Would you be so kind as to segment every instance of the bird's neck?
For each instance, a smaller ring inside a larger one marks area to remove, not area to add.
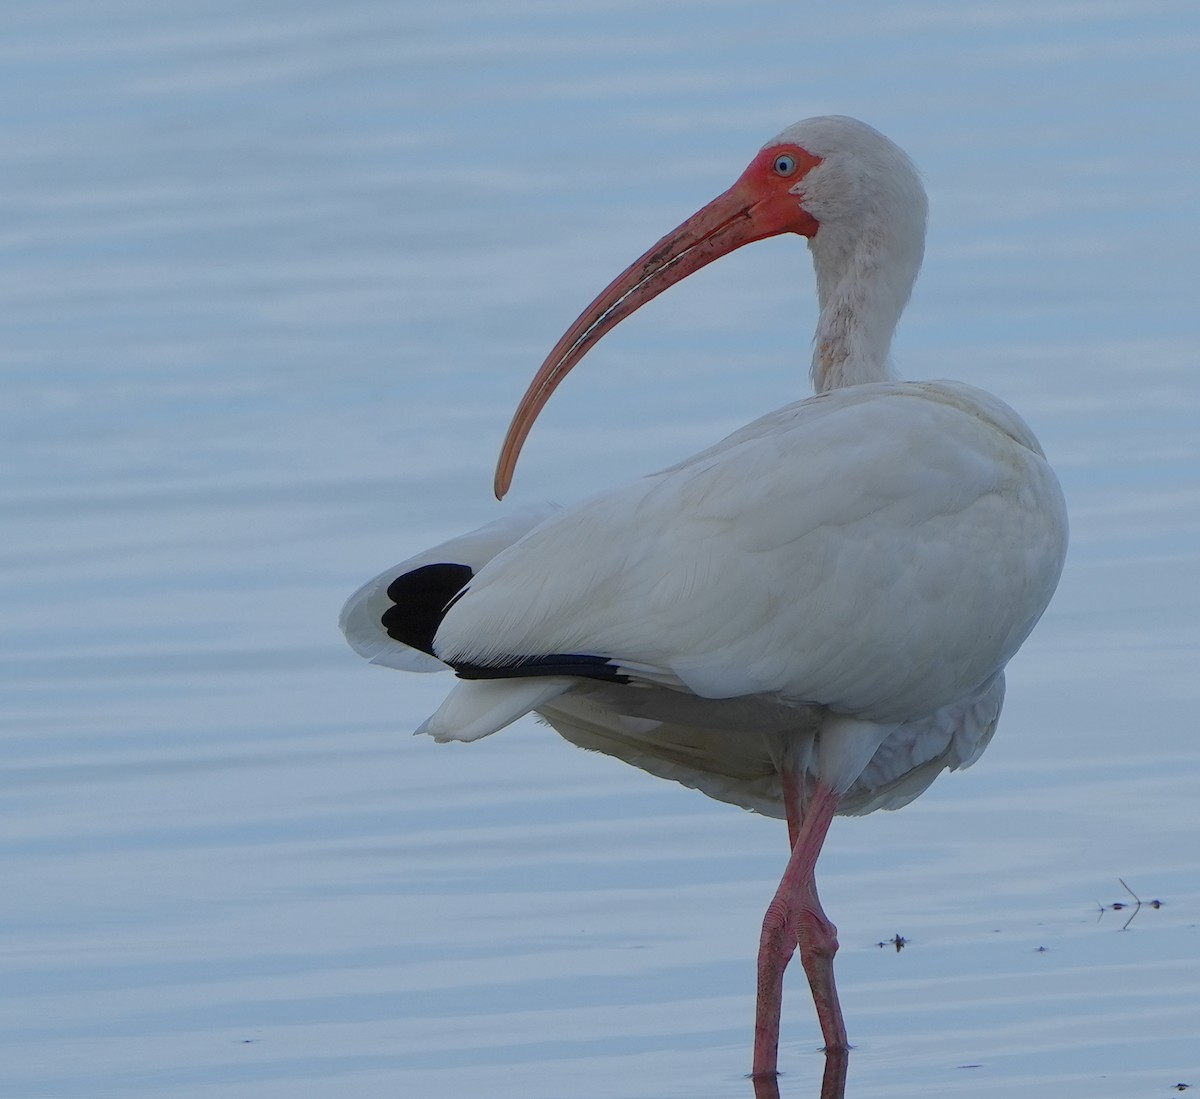
[[[890,233],[863,233],[853,240],[841,241],[835,235],[822,240],[823,228],[810,242],[816,274],[820,314],[814,344],[811,373],[814,392],[821,393],[841,387],[895,379],[890,360],[890,348],[893,334],[914,283],[923,250],[920,242],[898,240]]]

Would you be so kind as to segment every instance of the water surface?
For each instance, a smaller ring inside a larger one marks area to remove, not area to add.
[[[896,344],[903,372],[984,384],[1023,412],[1060,471],[1072,507],[1073,547],[1058,598],[1012,668],[1004,724],[984,759],[902,812],[835,823],[820,870],[826,906],[840,927],[839,983],[855,1049],[847,1095],[1135,1097],[1200,1083],[1200,754],[1194,724],[1200,684],[1200,336],[1195,301],[1199,17],[1190,3],[860,5],[753,3],[344,3],[12,3],[6,8],[0,117],[0,314],[6,399],[0,409],[3,785],[0,916],[0,1094],[7,1098],[429,1095],[564,1099],[746,1098],[758,923],[787,853],[783,828],[566,745],[531,721],[469,747],[408,738],[448,685],[362,666],[334,629],[343,596],[391,562],[495,514],[490,465],[514,403],[546,349],[593,294],[649,243],[727,185],[762,142],[796,118],[830,110],[864,117],[906,146],[924,171],[934,206],[926,268]],[[729,257],[621,326],[556,396],[529,443],[511,500],[569,499],[676,459],[802,392],[814,308],[803,246],[778,239]],[[798,973],[788,986],[781,1057],[783,1097],[815,1096],[821,1069],[816,1022]],[[1119,878],[1160,906],[1130,915]]]

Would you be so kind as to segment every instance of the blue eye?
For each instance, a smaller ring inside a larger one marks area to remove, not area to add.
[[[795,158],[789,154],[781,154],[774,159],[773,168],[778,175],[785,177],[791,176],[797,170],[797,163]]]

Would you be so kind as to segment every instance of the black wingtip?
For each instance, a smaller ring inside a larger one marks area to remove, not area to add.
[[[451,666],[460,678],[473,680],[551,676],[567,676],[627,684],[630,680],[629,675],[623,673],[607,657],[584,654],[547,654],[535,656],[526,656],[486,665],[463,662],[451,662]]]
[[[437,630],[446,612],[475,573],[469,566],[455,563],[437,563],[419,567],[397,577],[388,587],[387,594],[394,605],[381,614],[381,623],[389,636],[400,643],[434,656],[433,643]]]
[[[391,582],[386,592],[393,605],[382,613],[380,620],[389,637],[405,645],[436,657],[433,645],[436,634],[446,613],[464,592],[475,572],[467,565],[446,562],[424,565],[404,573]],[[448,662],[460,678],[474,680],[556,676],[567,676],[625,684],[630,680],[609,658],[597,655],[568,653],[517,656],[501,658],[492,663]]]

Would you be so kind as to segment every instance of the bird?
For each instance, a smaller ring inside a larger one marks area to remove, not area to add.
[[[441,742],[478,740],[533,712],[572,744],[611,756],[729,803],[787,821],[791,855],[764,917],[758,945],[752,1078],[776,1077],[785,968],[799,949],[828,1058],[850,1049],[832,970],[838,935],[816,892],[815,865],[834,816],[900,808],[922,793],[941,772],[970,766],[990,743],[1001,712],[1007,664],[1042,616],[1059,582],[1069,535],[1060,483],[1025,420],[997,397],[958,380],[901,381],[890,360],[891,341],[923,260],[928,199],[915,166],[896,144],[866,123],[840,115],[797,122],[765,144],[730,188],[657,242],[598,295],[555,345],[517,407],[500,452],[494,483],[497,499],[508,491],[522,444],[556,386],[606,332],[671,286],[741,246],[783,233],[804,237],[812,257],[819,309],[811,361],[812,395],[766,414],[691,458],[568,506],[528,506],[413,557],[369,581],[347,601],[339,622],[351,647],[373,663],[414,671],[453,670],[458,682],[418,730]]]

